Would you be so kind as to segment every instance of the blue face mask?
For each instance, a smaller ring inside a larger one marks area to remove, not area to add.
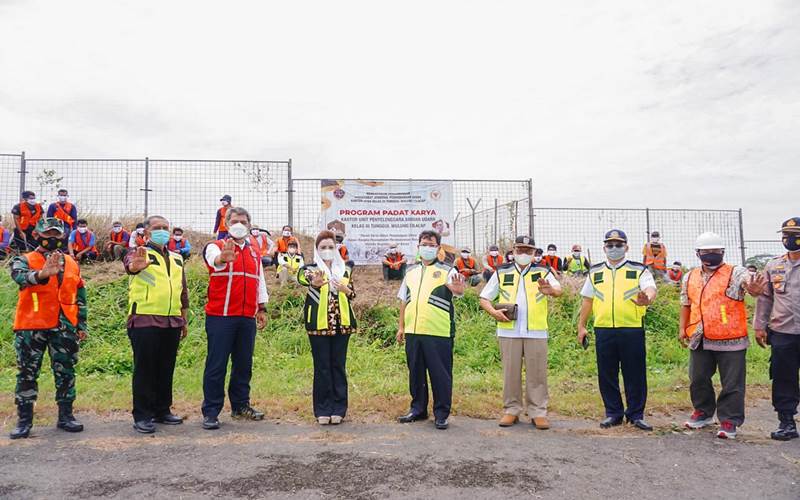
[[[170,238],[170,234],[168,230],[153,230],[150,235],[150,241],[158,245],[163,245],[167,244]]]
[[[428,261],[435,259],[438,253],[438,247],[424,246],[418,246],[419,254],[422,259]]]

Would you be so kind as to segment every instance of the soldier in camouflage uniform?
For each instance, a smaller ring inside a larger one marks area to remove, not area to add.
[[[33,419],[33,407],[38,394],[37,381],[45,351],[49,352],[56,388],[56,399],[59,409],[57,427],[69,432],[81,432],[84,426],[75,419],[72,408],[75,397],[75,368],[80,341],[86,337],[86,294],[78,265],[73,258],[59,251],[63,243],[64,227],[63,222],[56,218],[44,218],[37,223],[34,233],[38,246],[36,250],[15,258],[11,261],[11,277],[19,286],[19,296],[14,323],[14,345],[16,353],[18,370],[15,394],[19,420],[10,435],[11,439],[25,438],[29,436]]]

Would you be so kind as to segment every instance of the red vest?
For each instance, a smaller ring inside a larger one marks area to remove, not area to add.
[[[18,227],[21,231],[26,231],[30,228],[34,228],[39,220],[42,216],[42,208],[40,204],[36,204],[32,211],[28,203],[23,201],[19,205],[19,211],[20,211]]]
[[[339,249],[340,257],[341,255],[342,259],[346,261],[349,260],[349,253],[347,248],[343,243],[342,245]]]
[[[255,317],[258,309],[257,299],[261,268],[261,261],[257,252],[250,244],[241,249],[235,244],[236,258],[234,262],[228,263],[224,269],[219,271],[206,264],[210,274],[208,289],[208,301],[206,307],[206,314],[210,316],[234,316]],[[215,245],[222,249],[225,241],[219,240],[208,244]]]
[[[496,269],[499,265],[503,263],[503,256],[499,255],[495,257],[490,255],[487,255],[487,263],[492,270],[496,270]]]
[[[73,205],[69,202],[65,202],[63,205],[59,202],[54,203],[56,208],[53,216],[63,221],[71,228],[75,224],[75,220],[71,217],[70,212],[72,211]]]
[[[112,231],[110,234],[110,240],[113,242],[117,243],[121,243],[125,242],[126,236],[129,234],[125,231],[123,230],[117,233],[116,233]]]
[[[75,252],[79,252],[85,249],[90,246],[91,239],[93,233],[87,230],[87,233],[82,234],[76,230],[75,235],[75,240],[73,248]],[[96,247],[91,245],[90,251],[96,252]]]
[[[174,239],[175,238],[171,238],[168,242],[168,249],[171,251],[178,253],[186,246],[186,240],[181,240],[180,242]]]

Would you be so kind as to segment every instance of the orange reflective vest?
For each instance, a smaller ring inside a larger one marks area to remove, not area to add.
[[[655,254],[653,248],[654,243],[647,243],[644,247],[643,253],[644,255],[644,262],[645,266],[652,266],[655,270],[666,271],[666,257],[667,255],[666,248],[661,242],[655,247],[659,249],[658,254]]]
[[[476,263],[474,257],[469,257],[466,261],[460,256],[455,263],[457,268],[459,272],[466,277],[470,275],[464,271],[468,270],[476,270]]]
[[[18,228],[22,231],[26,231],[30,228],[33,228],[42,216],[42,208],[40,204],[34,205],[33,212],[27,202],[20,202],[19,207],[20,214],[19,217]]]
[[[298,253],[300,253],[299,243],[297,239],[293,236],[287,237],[283,236],[277,240],[277,251],[280,253],[288,253],[288,243],[294,242],[298,247]]]
[[[249,237],[251,245],[261,257],[267,256],[269,249],[269,243],[267,240],[267,236],[263,234],[258,235],[260,236],[251,236]]]
[[[697,326],[702,322],[704,337],[713,340],[727,340],[740,338],[748,336],[745,302],[729,298],[725,293],[730,283],[734,267],[728,264],[724,264],[716,270],[704,285],[700,267],[690,271],[687,284],[687,291],[690,302],[690,315],[689,322],[684,332],[685,336],[690,338],[696,331]]]
[[[46,330],[53,329],[59,326],[59,316],[62,311],[72,325],[77,327],[78,321],[78,314],[77,293],[82,284],[79,267],[75,260],[68,255],[63,255],[64,263],[63,277],[60,283],[58,276],[53,276],[44,284],[28,286],[20,290],[13,328],[15,330]],[[31,271],[41,270],[44,266],[46,261],[45,257],[40,251],[34,251],[24,255]]]
[[[75,220],[69,215],[73,208],[73,205],[69,202],[65,202],[63,205],[59,202],[54,204],[56,209],[53,216],[63,221],[71,228],[74,226]]]
[[[340,255],[344,261],[348,261],[349,259],[349,252],[347,248],[343,243],[339,249],[339,251]]]
[[[87,233],[82,234],[76,230],[75,233],[75,240],[73,245],[73,249],[75,252],[79,252],[89,247],[91,252],[97,252],[96,246],[92,245],[90,248],[90,245],[93,234],[92,232],[87,230]]]
[[[225,206],[218,209],[217,216],[219,221],[217,229],[218,232],[227,232],[228,230],[225,220],[226,216],[229,206]]]
[[[486,256],[488,266],[493,270],[496,270],[499,265],[503,264],[504,261],[502,256],[500,255],[496,256],[496,257],[489,255]]]

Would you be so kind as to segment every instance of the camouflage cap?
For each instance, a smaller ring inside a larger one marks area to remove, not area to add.
[[[55,217],[45,217],[40,219],[37,223],[35,227],[35,232],[42,233],[51,230],[57,230],[63,235],[65,232],[64,224],[63,221]]]

